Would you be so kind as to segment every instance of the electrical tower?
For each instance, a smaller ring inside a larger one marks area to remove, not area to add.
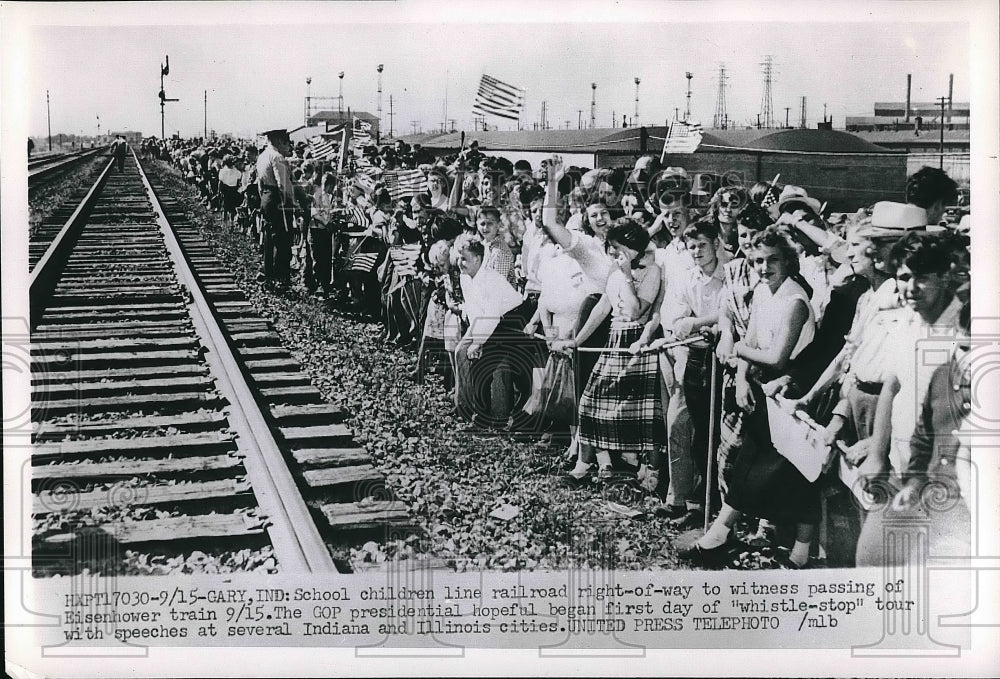
[[[596,128],[596,83],[591,83],[592,93],[592,97],[590,113],[590,125],[591,129]]]
[[[726,100],[726,87],[728,80],[725,64],[720,64],[718,75],[718,84],[717,97],[715,111],[713,118],[713,127],[717,129],[727,129],[728,125],[728,120]]]
[[[764,78],[761,105],[761,124],[763,128],[770,129],[774,128],[774,114],[772,100],[772,88],[775,72],[773,58],[771,55],[766,55],[762,64]]]
[[[684,122],[688,122],[690,118],[691,108],[690,106],[691,102],[691,82],[694,75],[690,72],[686,72],[685,76],[687,80],[686,108]]]
[[[800,99],[800,114],[799,129],[806,129],[807,125],[807,100],[805,96],[801,96]]]

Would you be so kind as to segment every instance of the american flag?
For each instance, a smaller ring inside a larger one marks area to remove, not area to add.
[[[338,146],[333,140],[325,139],[321,136],[316,136],[309,139],[308,142],[313,158],[317,160],[333,160],[337,158],[338,154]]]
[[[391,198],[394,201],[406,196],[411,196],[423,192],[426,188],[426,179],[423,172],[418,169],[410,170],[390,171],[384,172],[382,177]]]
[[[689,154],[695,152],[702,140],[703,131],[701,123],[692,123],[681,121],[674,121],[670,125],[661,156],[661,162],[667,153]]]
[[[355,151],[357,152],[364,147],[374,144],[374,139],[371,134],[372,130],[372,125],[366,121],[354,117],[353,126],[353,136],[355,147]]]
[[[390,259],[397,273],[401,276],[409,276],[416,275],[421,251],[421,245],[417,243],[390,247],[389,252]]]
[[[524,104],[525,90],[503,82],[483,73],[473,106],[473,113],[481,116],[492,115],[517,121]]]
[[[364,253],[355,253],[351,255],[347,268],[348,270],[366,273],[372,272],[375,268],[381,255],[377,252],[368,252]]]

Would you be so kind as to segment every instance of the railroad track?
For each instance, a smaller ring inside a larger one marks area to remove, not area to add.
[[[137,562],[155,572],[272,569],[295,572],[335,572],[330,546],[368,537],[391,526],[405,531],[410,526],[407,507],[389,497],[383,478],[343,424],[346,413],[324,401],[264,319],[259,318],[196,230],[167,195],[161,200],[132,155],[123,174],[108,165],[31,270],[32,447],[33,541],[36,574],[78,572],[83,568],[105,573],[129,572]]]
[[[28,179],[29,191],[36,188],[44,182],[55,175],[60,174],[75,167],[84,160],[106,153],[108,147],[99,147],[92,149],[87,149],[71,153],[59,154],[29,161],[28,166]]]

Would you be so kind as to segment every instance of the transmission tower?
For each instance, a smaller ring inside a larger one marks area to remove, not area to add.
[[[591,83],[592,93],[592,98],[590,112],[590,128],[592,129],[596,127],[596,83]]]
[[[726,100],[726,87],[728,79],[725,64],[720,64],[718,75],[718,84],[717,97],[715,111],[713,118],[713,127],[717,129],[727,129],[728,125],[728,120]]]
[[[694,75],[690,72],[686,72],[685,76],[687,80],[686,107],[684,122],[688,122],[690,118],[691,108],[690,106],[691,102],[691,82]]]
[[[800,99],[800,114],[799,129],[805,129],[807,125],[806,124],[807,116],[806,97],[802,96]]]
[[[774,116],[772,100],[772,86],[775,72],[773,58],[771,55],[767,55],[761,64],[764,76],[760,118],[762,127],[768,129],[774,128]]]

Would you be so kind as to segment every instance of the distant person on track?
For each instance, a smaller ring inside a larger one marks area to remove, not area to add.
[[[124,171],[125,159],[128,148],[128,145],[123,135],[117,135],[115,140],[111,146],[111,153],[115,161],[117,170],[120,172]]]
[[[258,277],[258,281],[271,280],[287,283],[290,273],[292,222],[295,203],[295,194],[290,167],[287,158],[293,148],[286,129],[275,129],[264,133],[268,140],[268,146],[257,158],[257,180],[260,191],[261,211],[264,221],[263,248],[263,269]]]

